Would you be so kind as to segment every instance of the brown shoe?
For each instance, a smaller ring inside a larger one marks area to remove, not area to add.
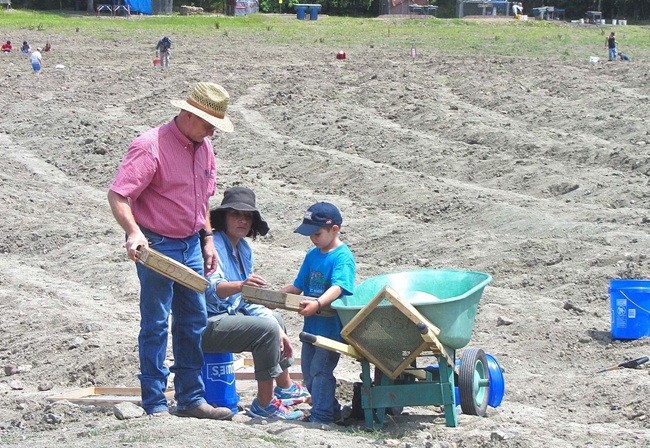
[[[185,411],[177,410],[176,415],[180,417],[191,417],[201,419],[230,420],[234,414],[228,407],[214,407],[206,403],[203,403],[196,407]]]

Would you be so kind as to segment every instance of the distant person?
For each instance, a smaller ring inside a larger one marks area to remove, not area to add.
[[[275,419],[294,420],[304,417],[302,411],[292,411],[285,407],[306,401],[310,396],[306,389],[291,379],[288,370],[293,361],[293,349],[280,314],[258,304],[248,303],[242,299],[241,293],[244,285],[259,287],[267,286],[266,280],[253,272],[254,257],[252,248],[245,237],[255,239],[257,235],[266,235],[269,229],[256,206],[255,192],[245,187],[234,187],[225,191],[221,205],[210,212],[210,221],[214,228],[213,242],[217,253],[218,266],[216,272],[209,277],[210,284],[206,291],[206,299],[208,315],[208,324],[202,338],[202,345],[205,353],[252,352],[257,386],[257,395],[248,411],[250,416]]]
[[[515,16],[517,19],[523,12],[523,6],[521,2],[517,2],[519,3],[513,3],[512,5],[512,9]]]
[[[171,49],[172,43],[170,39],[166,36],[158,41],[156,48],[156,57],[160,59],[161,67],[165,68],[169,66],[169,61],[171,54]]]
[[[619,57],[621,61],[631,61],[631,57],[628,55],[622,52],[619,52]]]
[[[28,43],[27,41],[24,41],[20,49],[21,53],[25,54],[29,54],[31,51],[31,47]]]
[[[304,317],[303,331],[343,342],[341,336],[342,324],[338,315],[325,317],[320,314],[322,307],[329,305],[341,296],[353,294],[355,281],[355,259],[349,247],[341,241],[339,235],[343,218],[335,205],[325,202],[319,202],[309,207],[303,217],[302,223],[295,232],[309,237],[314,246],[307,253],[293,283],[282,288],[282,292],[308,296],[300,303],[302,308],[299,313]],[[335,396],[336,386],[334,372],[341,354],[303,342],[301,354],[301,366],[305,385],[310,393],[312,401],[311,413],[303,420],[316,423],[328,424],[341,420],[341,408]]]
[[[613,61],[616,60],[617,56],[617,44],[614,31],[613,33],[612,31],[608,37],[607,36],[605,43],[607,49],[608,47],[608,53],[609,51],[608,57],[609,61]]]
[[[13,48],[11,42],[12,41],[7,40],[6,42],[2,44],[1,51],[4,52],[11,52]]]
[[[44,46],[42,51],[45,52],[49,52],[51,49],[51,44],[48,42],[46,42],[45,46]]]
[[[38,48],[30,54],[29,59],[30,62],[34,72],[36,74],[40,73],[42,61],[41,48]]]

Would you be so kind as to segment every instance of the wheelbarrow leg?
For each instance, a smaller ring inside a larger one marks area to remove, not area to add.
[[[449,365],[444,357],[440,356],[439,361],[440,387],[444,409],[445,421],[447,427],[455,427],[458,425],[454,390],[454,369]]]
[[[362,407],[364,411],[364,419],[366,428],[370,429],[374,429],[374,410],[372,406],[373,402],[372,395],[372,380],[370,372],[370,365],[367,361],[363,360],[361,361],[362,371],[362,384],[363,382],[362,391]]]

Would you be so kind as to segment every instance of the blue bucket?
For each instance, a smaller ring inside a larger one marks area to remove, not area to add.
[[[234,412],[238,412],[238,407],[239,397],[236,390],[234,365],[232,353],[204,353],[204,364],[202,368],[202,376],[205,387],[205,399],[211,405],[219,407],[226,407],[230,409]]]
[[[613,339],[636,339],[644,337],[650,337],[650,280],[620,279],[610,280],[610,288],[609,288],[611,311],[611,334]]]

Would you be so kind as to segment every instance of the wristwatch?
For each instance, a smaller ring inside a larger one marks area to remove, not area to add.
[[[199,235],[201,238],[205,238],[209,236],[213,236],[213,232],[211,231],[209,232],[202,228],[202,229],[199,230]]]

